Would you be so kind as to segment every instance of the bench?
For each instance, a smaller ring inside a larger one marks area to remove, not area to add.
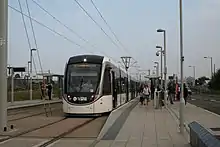
[[[192,147],[220,147],[220,140],[219,140],[206,129],[198,123],[194,121],[195,122],[192,122],[188,125],[190,129],[190,143]]]

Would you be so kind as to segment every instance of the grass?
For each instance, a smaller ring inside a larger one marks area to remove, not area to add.
[[[28,90],[24,90],[26,91],[15,91],[14,94],[14,101],[19,101],[30,100],[30,94]],[[41,99],[41,94],[40,90],[33,90],[33,100],[40,99]],[[12,101],[11,100],[11,92],[8,92],[8,102]]]
[[[14,91],[14,101],[19,101],[30,100],[30,94],[28,90],[21,90],[19,91]],[[33,93],[33,100],[41,99],[41,91],[39,90],[33,90],[32,95]],[[54,96],[54,97],[58,97],[60,93],[59,90],[60,89],[54,88],[53,92]],[[11,100],[11,93],[9,90],[8,95],[8,102],[12,101]]]

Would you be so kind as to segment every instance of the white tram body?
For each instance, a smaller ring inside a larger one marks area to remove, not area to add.
[[[132,99],[137,96],[137,86],[139,85],[138,81],[129,75],[127,75],[125,70],[118,67],[118,65],[112,62],[107,58],[103,56],[93,55],[80,55],[71,57],[66,65],[64,77],[64,87],[63,108],[63,112],[67,114],[99,114],[109,112],[118,107],[128,102]]]

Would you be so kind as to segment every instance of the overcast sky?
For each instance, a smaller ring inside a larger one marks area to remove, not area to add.
[[[54,73],[63,73],[64,67],[69,57],[78,54],[89,53],[88,50],[96,54],[104,53],[115,59],[120,60],[120,56],[128,55],[134,57],[138,62],[142,69],[153,69],[153,61],[158,61],[161,59],[155,55],[156,50],[155,45],[163,45],[163,38],[162,34],[155,33],[157,28],[163,28],[167,30],[167,54],[168,74],[179,72],[179,7],[178,0],[93,0],[96,5],[103,15],[126,49],[116,47],[104,34],[100,29],[77,5],[74,0],[34,0],[65,24],[84,38],[89,41],[90,45],[81,40],[74,34],[65,28],[39,8],[32,0],[28,0],[29,2],[32,17],[53,29],[71,40],[76,42],[86,49],[80,48],[72,43],[46,29],[38,24],[34,23],[34,27],[36,34],[38,47],[39,49],[44,71],[50,70]],[[184,18],[184,52],[185,60],[184,64],[185,76],[189,76],[193,74],[192,69],[187,66],[195,64],[197,72],[197,76],[205,75],[210,76],[210,61],[203,58],[205,56],[212,56],[217,68],[220,66],[220,58],[218,58],[220,54],[220,27],[220,0],[184,0],[183,14]],[[26,66],[29,59],[29,50],[22,20],[20,14],[9,8],[9,64],[15,66]],[[90,14],[103,28],[110,37],[120,46],[120,45],[111,33],[94,8],[89,0],[78,0],[81,4]],[[25,18],[32,44],[32,48],[35,48],[31,31],[29,20]],[[18,0],[9,0],[9,5],[19,9]],[[27,14],[25,0],[20,0],[25,14]],[[37,61],[37,53],[33,56]],[[37,62],[37,69],[39,70],[39,63]]]

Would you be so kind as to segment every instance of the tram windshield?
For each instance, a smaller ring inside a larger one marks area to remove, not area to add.
[[[79,92],[88,92],[92,93],[95,92],[99,82],[101,69],[101,65],[97,64],[86,64],[82,63],[84,64],[74,64],[68,65],[67,78],[67,91],[68,93]]]

